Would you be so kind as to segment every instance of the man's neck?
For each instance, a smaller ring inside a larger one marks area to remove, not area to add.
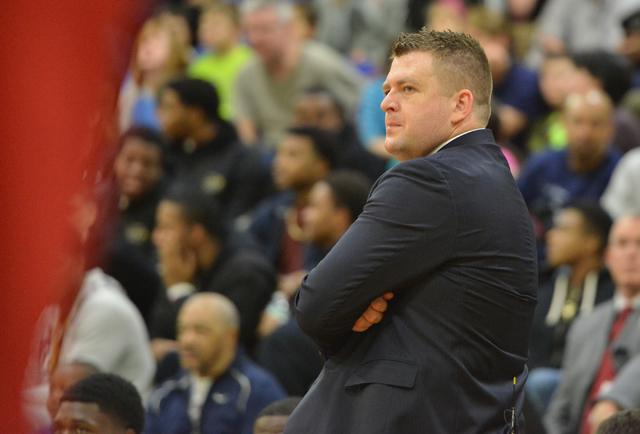
[[[455,133],[454,131],[454,135],[432,151],[431,150],[430,155],[435,153],[445,146],[446,145],[456,139],[466,134],[479,130],[484,129],[480,127],[472,129],[468,129],[460,133]]]
[[[193,140],[198,148],[211,141],[217,136],[218,130],[217,125],[211,122],[207,122],[194,130],[189,139]]]
[[[231,364],[232,364],[236,357],[236,348],[228,348],[225,352],[224,350],[219,354],[218,358],[210,368],[205,376],[210,378],[214,381],[226,372]]]
[[[146,91],[150,93],[155,93],[161,85],[167,81],[169,74],[165,71],[159,69],[157,70],[152,70],[144,72],[144,77],[142,81],[142,88]]]
[[[632,302],[640,293],[640,286],[616,286],[616,294],[618,294],[622,297],[628,302]]]
[[[577,263],[572,265],[571,271],[570,286],[574,287],[583,285],[585,279],[588,274],[592,271],[597,271],[599,272],[602,268],[602,260],[598,257],[588,257],[590,258],[585,258]]]
[[[214,52],[219,56],[223,56],[227,54],[233,50],[234,48],[238,46],[238,43],[236,39],[232,39],[219,44],[218,46],[214,48]]]
[[[587,173],[592,171],[602,164],[605,158],[605,154],[604,153],[594,157],[586,159],[587,158],[575,158],[569,151],[568,158],[568,164],[571,170],[578,173]]]

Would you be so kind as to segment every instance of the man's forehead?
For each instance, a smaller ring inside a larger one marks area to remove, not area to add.
[[[418,83],[425,80],[431,73],[432,58],[430,53],[419,51],[414,51],[394,58],[392,62],[390,70],[384,83],[383,88],[388,86],[409,83]]]
[[[60,405],[58,413],[55,419],[56,422],[69,421],[83,422],[88,424],[98,426],[99,424],[101,412],[97,403],[91,403],[67,401],[63,401]]]
[[[619,219],[614,225],[611,232],[611,238],[614,240],[618,238],[640,237],[640,217],[636,216],[626,216]]]

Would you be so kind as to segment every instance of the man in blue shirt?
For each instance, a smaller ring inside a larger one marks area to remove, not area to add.
[[[565,103],[562,115],[568,138],[567,148],[560,151],[549,151],[530,159],[519,179],[518,184],[525,200],[533,216],[546,228],[551,227],[551,220],[553,213],[569,201],[576,198],[598,200],[606,187],[620,155],[610,147],[614,132],[613,107],[608,95],[599,90],[593,89],[583,93],[570,95]]]
[[[237,309],[230,300],[218,293],[199,293],[190,297],[181,308],[177,323],[181,365],[183,370],[173,379],[164,383],[153,395],[147,415],[146,434],[189,434],[193,432],[204,434],[251,434],[257,416],[262,409],[271,403],[284,398],[286,394],[274,378],[238,352],[239,317]]]

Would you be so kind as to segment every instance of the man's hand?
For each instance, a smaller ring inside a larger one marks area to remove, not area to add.
[[[167,242],[157,246],[157,250],[161,268],[161,277],[166,288],[178,283],[191,283],[195,275],[197,269],[196,256],[194,251],[183,244],[179,238],[173,237],[166,240]]]
[[[373,300],[368,308],[356,322],[352,329],[354,332],[363,332],[369,329],[372,325],[381,321],[383,317],[383,313],[387,310],[388,305],[387,301],[394,297],[393,293],[389,292],[380,297]]]
[[[617,413],[622,410],[612,401],[604,400],[596,403],[592,409],[588,421],[591,426],[591,432],[595,432],[600,424],[606,419],[613,415]]]

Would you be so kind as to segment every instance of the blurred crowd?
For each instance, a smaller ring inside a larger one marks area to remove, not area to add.
[[[106,171],[88,175],[70,205],[72,231],[78,236],[65,253],[69,259],[61,273],[62,301],[43,312],[26,380],[24,405],[35,430],[51,433],[64,391],[77,380],[99,372],[116,374],[134,383],[146,407],[145,433],[273,433],[283,431],[256,421],[264,408],[289,396],[304,396],[325,363],[311,342],[298,328],[292,306],[302,279],[338,241],[364,208],[371,186],[398,162],[385,149],[385,114],[380,108],[390,51],[399,34],[426,28],[468,33],[479,41],[487,54],[493,77],[492,113],[489,125],[517,181],[530,212],[538,241],[539,299],[531,340],[525,413],[529,433],[589,433],[613,413],[640,407],[640,124],[640,0],[173,0],[160,4],[139,30],[118,101],[119,147],[106,153]],[[623,312],[630,307],[628,325],[616,325]],[[284,412],[282,418],[296,406],[287,400]]]

